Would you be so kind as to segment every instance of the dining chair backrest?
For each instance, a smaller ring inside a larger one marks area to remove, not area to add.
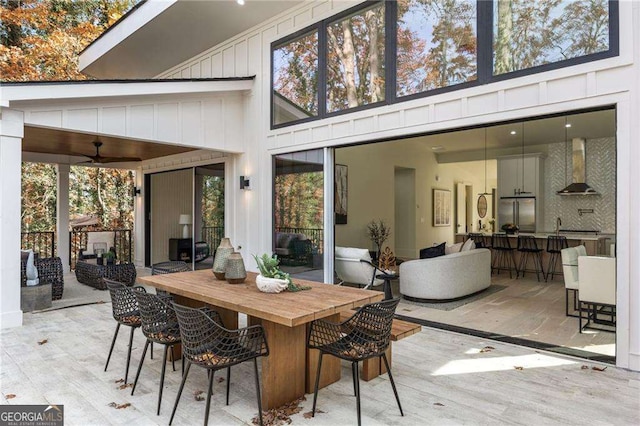
[[[378,302],[370,303],[359,308],[356,312],[345,324],[346,328],[351,330],[351,336],[360,341],[366,342],[379,353],[385,351],[389,344],[395,311],[401,299],[397,298]]]
[[[611,257],[589,256],[578,257],[578,266],[579,286],[578,297],[580,301],[610,305],[616,305],[616,259]]]
[[[579,286],[578,257],[587,255],[585,246],[582,245],[574,247],[566,248],[561,250],[561,254],[563,267],[563,273],[565,285],[565,288],[570,289],[577,290]]]
[[[137,291],[145,291],[143,287],[137,287],[136,290],[119,282],[104,278],[103,279],[109,291],[112,303],[112,312],[113,316],[116,321],[131,322],[126,319],[132,316],[139,316],[139,308],[137,300],[134,293]]]
[[[133,291],[138,303],[141,318],[143,334],[147,337],[158,340],[162,340],[168,336],[168,334],[179,335],[178,321],[173,307],[169,305],[171,299],[142,291]]]
[[[235,330],[226,329],[219,322],[219,317],[215,311],[187,307],[171,302],[178,320],[184,357],[195,364],[215,369],[234,365],[255,357],[269,354],[263,327],[258,325]]]

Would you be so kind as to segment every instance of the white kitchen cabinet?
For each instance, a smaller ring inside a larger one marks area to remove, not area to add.
[[[497,173],[498,187],[498,193],[500,197],[527,196],[543,196],[543,163],[544,159],[542,154],[525,154],[525,156],[519,155],[512,156],[498,157],[497,161],[498,167]]]

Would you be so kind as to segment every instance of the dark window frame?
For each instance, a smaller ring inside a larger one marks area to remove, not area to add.
[[[609,14],[609,50],[558,61],[533,67],[496,75],[493,74],[493,1],[476,0],[477,76],[475,80],[403,96],[396,96],[397,75],[396,71],[397,41],[397,7],[396,2],[377,0],[364,2],[271,43],[270,106],[270,130],[282,128],[393,104],[507,80],[619,56],[619,0],[608,0]],[[328,46],[326,34],[326,26],[380,3],[385,3],[385,100],[377,102],[327,113],[326,104],[327,74],[326,69]],[[274,125],[274,63],[273,58],[274,50],[315,30],[318,34],[318,114],[315,116]]]

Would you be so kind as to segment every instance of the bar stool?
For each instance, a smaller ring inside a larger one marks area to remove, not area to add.
[[[545,282],[547,282],[550,274],[552,281],[556,272],[556,265],[560,256],[561,250],[568,247],[568,242],[566,236],[559,236],[549,235],[547,239],[547,246],[546,250],[549,255],[549,259]]]
[[[499,275],[500,270],[508,270],[511,278],[512,278],[512,271],[515,270],[518,275],[518,270],[515,258],[514,251],[515,249],[511,247],[507,234],[503,233],[494,233],[492,236],[492,248],[495,253],[495,256],[492,263],[492,273],[495,269]]]
[[[533,258],[534,266],[538,282],[540,281],[539,273],[540,275],[540,271],[545,279],[545,274],[542,262],[542,248],[538,248],[535,237],[531,236],[518,236],[518,247],[517,249],[520,253],[520,263],[517,274],[517,278],[521,271],[523,278],[526,271],[526,268],[530,258]]]
[[[486,235],[481,233],[468,233],[467,235],[467,239],[471,239],[475,242],[476,246],[476,248],[491,248],[491,236]]]

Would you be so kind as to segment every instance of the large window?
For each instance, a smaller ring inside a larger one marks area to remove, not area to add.
[[[609,50],[609,4],[607,0],[559,0],[551,1],[529,0],[497,0],[493,6],[493,68],[496,75],[579,57]]]
[[[368,1],[272,44],[272,128],[280,127],[369,107],[416,98],[588,62],[618,55],[618,2],[613,0],[399,0],[395,1]]]
[[[318,109],[318,33],[316,30],[277,47],[273,51],[273,124],[279,124],[301,120],[317,116]]]
[[[416,0],[404,0],[398,2],[396,76],[396,93],[399,97],[413,94],[475,80],[477,75],[476,12],[476,0],[442,0],[427,2]]]
[[[327,54],[327,82],[326,86],[327,112],[332,112],[383,101],[385,96],[385,7],[382,3],[331,23],[326,28],[328,49]]]

